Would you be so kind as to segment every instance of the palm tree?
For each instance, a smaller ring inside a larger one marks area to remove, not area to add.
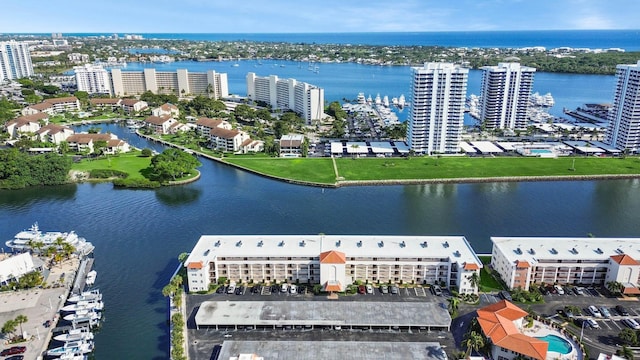
[[[622,293],[622,292],[624,289],[624,287],[622,283],[615,281],[611,281],[606,284],[608,290],[615,294],[617,294]]]
[[[449,302],[449,307],[448,305],[451,314],[455,313],[457,310],[459,305],[460,299],[452,296],[446,300]]]
[[[76,249],[72,244],[65,242],[62,246],[62,252],[68,260],[70,258],[73,253],[75,253]]]
[[[471,354],[472,350],[477,352],[477,351],[485,345],[483,336],[479,334],[474,331],[470,332],[467,338],[464,342],[464,346],[465,345],[467,349],[466,354],[466,358],[468,358]]]
[[[632,360],[634,357],[634,353],[632,349],[626,346],[623,346],[622,349],[620,349],[616,351],[616,355],[621,356],[627,359]]]
[[[474,271],[472,274],[467,277],[472,287],[477,288],[479,284],[480,280],[480,275],[479,277],[478,272]]]
[[[14,321],[16,322],[16,324],[20,326],[20,331],[21,337],[23,333],[24,334],[22,327],[22,324],[27,322],[28,320],[27,316],[21,314],[16,317]]]
[[[15,331],[17,326],[17,322],[13,319],[10,319],[5,322],[0,331],[4,334],[11,334],[13,335]]]

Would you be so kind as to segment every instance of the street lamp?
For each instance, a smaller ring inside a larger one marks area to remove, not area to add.
[[[583,334],[584,330],[584,326],[586,322],[585,318],[584,320],[583,318],[582,323],[580,337],[580,338],[579,342],[582,343]]]

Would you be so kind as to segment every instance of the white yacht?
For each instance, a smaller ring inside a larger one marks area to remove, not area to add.
[[[78,312],[83,310],[102,311],[104,308],[104,303],[99,300],[95,300],[91,301],[80,301],[65,306],[61,308],[61,311],[66,312]]]
[[[97,273],[95,270],[93,270],[88,273],[87,273],[85,281],[86,285],[91,286],[95,284]]]
[[[91,252],[94,248],[92,244],[83,238],[78,236],[74,231],[66,232],[41,232],[36,221],[31,227],[16,234],[13,239],[6,241],[5,245],[15,251],[21,251],[32,250],[38,252],[43,250],[50,246],[56,246],[60,248],[66,242],[76,248],[76,251],[87,254]]]
[[[81,327],[83,328],[78,328],[69,330],[68,332],[54,337],[54,340],[63,342],[67,342],[87,340],[94,340],[94,334],[90,330],[90,329],[86,327]]]
[[[85,322],[93,320],[97,320],[101,319],[101,313],[96,312],[92,310],[80,310],[76,312],[63,317],[64,320],[78,323],[81,322]]]
[[[63,346],[49,350],[45,353],[49,356],[58,356],[58,357],[74,355],[81,355],[89,353],[94,349],[93,342],[89,341],[75,341],[71,342],[66,342]]]
[[[93,290],[80,293],[82,294],[77,294],[72,296],[67,299],[68,302],[75,303],[81,301],[97,301],[102,300],[102,295],[97,288]]]

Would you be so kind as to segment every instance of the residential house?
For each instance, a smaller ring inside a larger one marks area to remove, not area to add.
[[[81,110],[80,101],[74,96],[69,97],[53,98],[44,100],[44,101],[38,104],[31,105],[22,110],[22,115],[29,115],[34,114],[40,112],[44,112],[50,115],[53,115],[65,112],[73,112]]]
[[[8,133],[10,138],[15,139],[19,138],[23,134],[33,133],[34,134],[41,128],[42,124],[48,122],[48,114],[44,113],[37,113],[35,114],[27,115],[19,117],[15,119],[8,121],[5,125],[6,130]]]
[[[105,141],[107,146],[104,150],[105,153],[112,153],[129,151],[130,147],[126,142],[118,139],[116,135],[112,134],[97,134],[80,133],[69,136],[67,140],[70,150],[80,153],[86,151],[93,154],[95,150],[94,147],[97,141]],[[113,140],[116,140],[120,142],[114,142]]]
[[[118,98],[90,98],[90,103],[93,108],[104,110],[108,110],[114,112],[122,108],[122,99]]]
[[[44,263],[36,257],[34,257],[28,252],[26,252],[11,256],[0,261],[0,285],[7,285],[12,281],[16,281],[23,275],[36,271],[40,271],[43,269]]]
[[[300,134],[286,134],[281,137],[279,141],[280,153],[280,157],[302,157],[303,152],[302,152],[305,136]]]
[[[178,117],[179,115],[179,111],[178,107],[174,105],[169,103],[165,103],[159,107],[153,109],[152,111],[152,115],[159,117],[167,116],[174,117]]]
[[[122,107],[125,112],[129,114],[133,114],[138,113],[148,107],[148,104],[144,101],[139,100],[135,99],[123,99],[121,103]]]
[[[152,129],[154,133],[159,134],[168,134],[170,129],[172,125],[173,125],[179,122],[172,117],[165,114],[165,116],[151,116],[147,117],[144,121],[145,125],[150,129]]]
[[[497,359],[512,360],[516,358],[520,358],[540,360],[546,360],[548,351],[549,343],[543,340],[522,334],[523,322],[523,318],[529,314],[520,308],[505,300],[498,302],[477,310],[477,319],[484,335],[490,341],[492,350],[492,359]]]
[[[59,144],[63,141],[66,141],[68,137],[74,134],[74,130],[68,127],[50,123],[42,127],[35,132],[41,142],[46,142],[50,143]]]
[[[250,136],[244,131],[233,129],[230,123],[224,120],[220,119],[201,118],[196,121],[197,131],[204,136],[209,139],[212,148],[226,152],[239,152],[262,151],[264,147],[264,142],[257,140],[251,140]]]

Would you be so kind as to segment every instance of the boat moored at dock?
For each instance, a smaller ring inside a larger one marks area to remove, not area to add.
[[[51,349],[46,352],[47,355],[50,356],[58,357],[74,355],[81,355],[89,353],[93,351],[94,346],[93,342],[89,341],[73,341],[71,342],[66,342],[63,346]]]
[[[67,342],[79,341],[88,340],[93,340],[94,336],[90,329],[86,327],[81,327],[83,328],[78,328],[69,330],[68,332],[54,337],[54,340],[58,341]]]
[[[67,299],[67,302],[74,303],[76,303],[80,301],[98,301],[102,300],[102,295],[99,291],[99,289],[94,289],[92,290],[83,292],[79,294],[75,295],[73,295]]]
[[[6,246],[12,250],[17,252],[30,251],[39,252],[53,245],[61,250],[66,242],[75,248],[75,252],[84,255],[88,255],[94,250],[94,246],[83,238],[78,236],[74,231],[66,232],[42,232],[39,228],[37,221],[28,229],[21,231],[14,236],[14,238],[5,242]]]

